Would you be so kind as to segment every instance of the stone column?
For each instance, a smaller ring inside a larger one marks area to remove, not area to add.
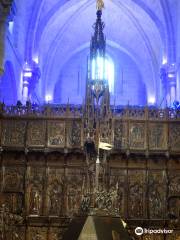
[[[29,89],[29,78],[27,77],[23,77],[23,89],[22,96],[23,94],[22,99],[23,103],[27,103],[25,102],[28,101]]]
[[[161,89],[162,95],[161,103],[160,107],[165,107],[167,102],[168,86],[167,88],[168,80],[167,65],[166,64],[162,65],[162,66],[160,70],[160,75],[161,81],[162,91]]]
[[[174,81],[170,81],[170,101],[172,106],[173,104],[176,99],[176,82]]]
[[[40,78],[41,74],[38,64],[37,64],[33,61],[30,63],[25,62],[23,73],[23,97],[22,95],[23,103],[24,103],[29,100],[31,101],[33,99],[31,98],[34,91],[35,91],[36,85],[38,82]]]
[[[176,93],[177,100],[180,101],[180,59],[177,66],[177,80]]]
[[[172,106],[175,100],[177,100],[176,97],[176,81],[177,73],[176,64],[172,63],[174,64],[166,64],[161,67],[160,71],[160,75],[162,83],[162,92],[164,97],[162,103],[162,105],[166,104],[167,102],[168,106]]]
[[[176,99],[176,74],[177,76],[176,64],[172,63],[174,64],[170,64],[168,70],[168,78],[169,90],[170,102],[171,107]]]
[[[0,3],[0,75],[2,75],[4,71],[4,57],[5,45],[6,29],[8,25],[8,17],[10,13],[13,0],[1,0]]]
[[[6,13],[5,15],[3,8],[2,11],[0,9],[0,75],[2,75],[4,71],[4,55],[5,45],[5,41],[6,25],[7,27],[6,20],[6,16],[7,18]]]

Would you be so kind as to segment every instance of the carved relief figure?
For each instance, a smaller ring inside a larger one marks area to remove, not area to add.
[[[80,146],[81,142],[81,123],[76,121],[73,121],[73,122],[70,128],[71,129],[69,135],[69,143],[72,147],[76,146]]]
[[[115,187],[112,188],[110,192],[112,204],[112,209],[116,210],[116,208],[117,210],[119,206],[118,205],[118,182]]]
[[[152,215],[152,216],[156,217],[161,216],[161,212],[162,206],[160,194],[158,190],[159,189],[155,189],[155,188],[151,191],[149,200],[150,202],[150,211]]]
[[[118,182],[114,185],[113,186],[111,181],[111,185],[109,189],[110,190],[106,190],[103,186],[103,182],[102,184],[99,188],[95,193],[95,208],[102,210],[104,210],[112,214],[119,214],[119,210],[118,193]]]
[[[43,146],[45,143],[45,122],[43,121],[32,121],[28,123],[28,145],[31,146]]]
[[[30,214],[35,214],[39,215],[41,210],[41,201],[42,201],[41,197],[41,193],[38,188],[39,187],[33,186],[32,187],[30,193],[30,200],[29,198],[30,205],[29,210],[30,208]]]
[[[68,178],[67,195],[67,211],[71,214],[77,214],[81,207],[82,195],[82,187],[83,185],[82,178],[77,176],[72,176]]]
[[[150,148],[165,148],[166,146],[166,130],[165,125],[161,124],[150,124],[149,131],[149,142]]]
[[[168,200],[168,218],[170,218],[172,220],[178,220],[180,217],[180,197],[172,196],[174,197],[170,197]]]
[[[81,191],[79,191],[77,186],[75,185],[77,184],[69,184],[68,189],[68,211],[71,212],[77,213],[80,206],[81,195]]]
[[[117,121],[115,122],[114,137],[114,144],[116,148],[122,148],[126,147],[127,141],[126,127],[126,123],[123,123],[119,121]]]
[[[179,123],[175,124],[175,123],[171,124],[170,125],[170,142],[169,140],[171,147],[171,149],[174,150],[180,150],[180,127]]]
[[[62,207],[62,199],[63,195],[61,182],[60,184],[58,181],[53,181],[55,182],[51,183],[49,193],[49,214],[52,215],[59,215],[61,211]]]
[[[179,195],[180,197],[180,173],[179,175],[177,171],[176,173],[173,173],[169,174],[169,186],[168,184],[169,188],[169,194],[172,195],[177,195],[177,196]]]
[[[64,147],[65,141],[65,123],[63,122],[51,121],[49,122],[48,123],[48,145],[51,146],[59,146]]]
[[[37,168],[33,167],[29,167],[29,175],[27,180],[28,192],[28,199],[27,199],[29,207],[29,214],[35,215],[39,215],[41,214],[42,206],[42,199],[43,185],[45,173],[45,169],[41,167]]]
[[[137,148],[144,148],[145,140],[145,128],[144,124],[138,123],[137,124],[133,124],[130,129],[130,147]]]
[[[149,207],[150,217],[153,218],[162,218],[163,216],[164,211],[165,191],[165,183],[163,177],[163,172],[159,172],[161,171],[157,172],[150,173],[149,178],[149,188],[148,186],[149,194]]]
[[[110,188],[109,190],[111,194],[112,204],[112,206],[113,212],[121,216],[121,217],[124,216],[124,185],[125,181],[124,176],[122,171],[119,171],[119,169],[115,170],[116,169],[112,170],[111,170],[110,183]]]
[[[33,227],[29,229],[29,238],[27,239],[32,240],[43,240],[47,239],[47,229],[43,227],[44,228],[41,228]]]
[[[82,212],[88,212],[90,207],[91,198],[90,194],[85,194],[83,197],[81,204],[81,208]]]
[[[143,216],[143,211],[144,207],[143,200],[143,192],[144,180],[144,176],[143,172],[141,173],[136,172],[138,171],[129,171],[129,208],[129,216],[133,218],[138,218]]]
[[[3,130],[3,144],[6,146],[24,146],[24,138],[26,123],[25,121],[17,121],[5,120],[7,121],[3,122],[4,127]]]
[[[4,177],[4,185],[3,187],[5,191],[8,191],[19,192],[23,191],[23,181],[24,169],[22,168],[15,167],[11,168],[5,168]]]
[[[143,204],[142,199],[143,201],[142,197],[143,197],[142,195],[143,191],[142,187],[139,182],[137,182],[132,185],[130,187],[130,197],[129,208],[130,216],[133,217],[141,217],[143,213]]]
[[[112,205],[112,212],[118,214],[120,214],[120,207],[121,201],[120,197],[121,198],[119,194],[120,194],[119,184],[119,180],[118,178],[114,178],[114,180],[111,176],[111,185],[109,191],[111,199]]]

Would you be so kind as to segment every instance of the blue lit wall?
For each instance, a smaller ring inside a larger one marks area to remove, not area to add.
[[[87,65],[87,57],[89,50],[90,49],[85,49],[85,50],[78,53],[71,57],[64,65],[61,70],[59,74],[59,77],[54,87],[54,94],[53,99],[54,97],[54,102],[59,103],[67,103],[69,98],[69,102],[76,104],[81,104],[85,95],[85,90],[86,84],[85,86],[86,81]]]
[[[1,76],[0,93],[0,101],[5,103],[7,105],[11,105],[15,103],[16,103],[17,99],[17,90],[16,86],[15,75],[13,66],[12,62],[8,61],[7,60],[5,64],[4,73],[2,77]]]
[[[114,100],[117,105],[127,105],[128,103],[132,105],[146,105],[147,101],[146,87],[144,83],[139,69],[135,62],[125,53],[117,49],[111,47],[107,47],[107,53],[111,53],[109,55],[114,63],[115,72],[114,83],[114,93],[111,93],[111,103],[114,104]],[[87,48],[82,51],[72,56],[64,65],[59,73],[59,77],[54,89],[54,94],[53,98],[55,103],[67,103],[69,98],[69,102],[76,104],[81,104],[85,98],[85,94],[87,66],[87,56],[89,53],[89,48]]]

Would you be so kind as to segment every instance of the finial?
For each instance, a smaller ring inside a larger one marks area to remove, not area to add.
[[[102,10],[104,7],[104,1],[102,0],[97,0],[96,7],[98,11],[102,11]]]

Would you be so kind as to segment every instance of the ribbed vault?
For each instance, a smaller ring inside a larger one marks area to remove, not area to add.
[[[147,94],[149,97],[153,96],[158,100],[160,86],[159,75],[159,69],[164,58],[168,58],[172,60],[174,56],[174,39],[172,21],[168,8],[168,1],[164,0],[157,1],[149,0],[105,0],[105,9],[103,15],[103,19],[106,25],[105,32],[107,38],[107,42],[110,47],[117,48],[126,53],[133,59],[138,67],[141,74],[147,90]],[[26,58],[29,59],[38,57],[40,66],[42,73],[41,81],[39,85],[39,93],[42,97],[46,94],[47,90],[52,93],[55,85],[58,80],[61,70],[65,63],[76,53],[89,45],[92,29],[92,25],[95,20],[95,0],[71,0],[67,1],[63,0],[44,0],[40,1],[35,1],[33,7],[33,11],[29,21],[29,26],[27,36]]]

